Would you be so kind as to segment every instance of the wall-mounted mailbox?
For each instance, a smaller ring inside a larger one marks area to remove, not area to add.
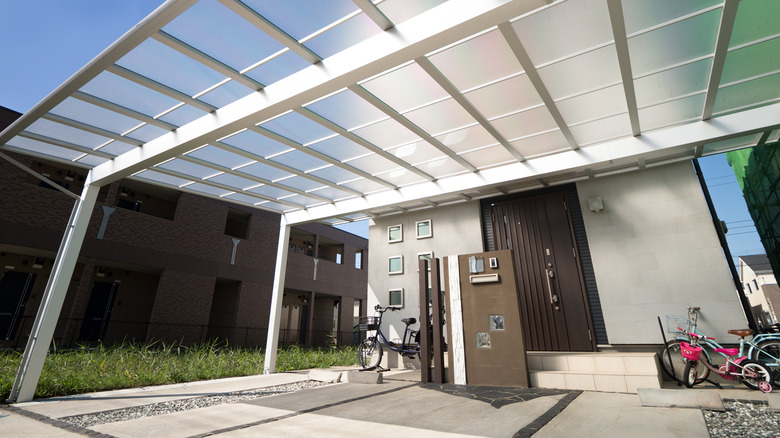
[[[499,282],[500,280],[499,274],[486,274],[482,275],[470,275],[469,278],[470,283],[474,284],[481,283],[492,283]]]

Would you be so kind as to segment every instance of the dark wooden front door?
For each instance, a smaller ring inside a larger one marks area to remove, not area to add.
[[[525,345],[529,351],[593,351],[595,347],[592,334],[592,325],[577,253],[574,243],[573,232],[564,192],[548,194],[496,203],[491,206],[495,249],[513,249],[516,268],[521,310],[525,334]]]

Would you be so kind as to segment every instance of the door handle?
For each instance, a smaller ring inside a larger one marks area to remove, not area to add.
[[[556,309],[557,308],[558,296],[553,294],[551,283],[551,278],[554,277],[554,272],[551,270],[546,269],[546,277],[549,296],[550,300],[550,304],[556,305]]]

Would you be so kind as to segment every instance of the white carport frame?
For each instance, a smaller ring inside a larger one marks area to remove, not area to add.
[[[307,117],[312,115],[305,104],[346,88],[370,98],[357,84],[361,81],[407,62],[415,61],[437,76],[425,55],[492,27],[497,27],[505,36],[511,34],[508,20],[546,6],[548,2],[541,0],[451,0],[438,7],[437,13],[429,13],[395,27],[326,59],[311,58],[312,65],[265,88],[227,105],[95,167],[89,172],[83,193],[75,205],[27,347],[11,393],[10,402],[31,401],[100,187],[143,171],[165,161],[210,144],[244,129],[256,129],[256,123],[293,110]],[[481,169],[464,165],[466,172],[397,188],[281,213],[281,218],[264,368],[264,373],[274,373],[282,303],[290,226],[310,222],[435,199],[473,199],[468,193],[478,192],[483,196],[522,190],[536,184],[561,183],[594,176],[594,168],[605,175],[702,156],[703,145],[773,131],[780,127],[780,104],[773,100],[767,105],[710,119],[723,62],[724,43],[719,44],[707,97],[706,111],[699,121],[649,132],[640,132],[633,87],[625,85],[633,136],[580,147],[572,136],[519,42],[508,38],[509,42],[570,145],[569,149],[558,153],[527,159],[502,142],[518,161],[509,164]],[[175,0],[166,3],[8,128],[0,134],[0,146],[5,144],[103,71],[118,71],[115,62],[147,38],[158,38],[162,27],[198,1],[194,0]],[[623,79],[629,83],[632,76],[627,52],[625,30],[621,25],[620,2],[608,0]],[[450,88],[455,100],[466,108],[469,102],[441,76],[437,80],[444,89]],[[726,41],[733,23],[733,8],[737,2],[728,0],[729,12],[724,14]],[[472,106],[466,109],[488,130],[493,128]],[[410,129],[419,129],[391,111],[391,117],[397,118]],[[360,7],[372,11],[371,2],[355,1]],[[411,172],[427,175],[423,170],[406,166]],[[418,130],[420,136],[435,144],[422,130]],[[732,147],[745,147],[749,140]],[[286,43],[300,50],[293,41]],[[286,41],[283,35],[275,37]]]

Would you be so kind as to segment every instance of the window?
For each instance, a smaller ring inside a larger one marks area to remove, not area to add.
[[[235,209],[229,208],[228,211],[225,227],[224,234],[243,239],[247,239],[249,232],[249,225],[251,221],[251,214],[241,211]]]
[[[399,225],[388,226],[388,242],[391,243],[402,242],[403,238],[402,225],[398,224]]]
[[[389,265],[388,263],[389,270],[389,274],[403,274],[403,258],[402,254],[397,256],[393,256],[389,257]]]
[[[357,250],[355,254],[355,268],[358,269],[363,269],[363,251],[361,250]]]
[[[419,269],[419,261],[422,260],[427,260],[428,262],[428,271],[432,270],[431,269],[431,265],[433,258],[433,253],[431,252],[427,252],[423,253],[419,253],[418,256],[418,271]]]
[[[430,219],[425,220],[416,222],[416,235],[417,239],[421,239],[428,238],[432,237],[432,223]]]
[[[399,289],[393,289],[389,290],[389,294],[388,305],[395,307],[404,307],[404,289],[403,288]]]
[[[750,283],[746,283],[745,285],[747,286],[747,292],[748,294],[752,294],[751,286]]]

